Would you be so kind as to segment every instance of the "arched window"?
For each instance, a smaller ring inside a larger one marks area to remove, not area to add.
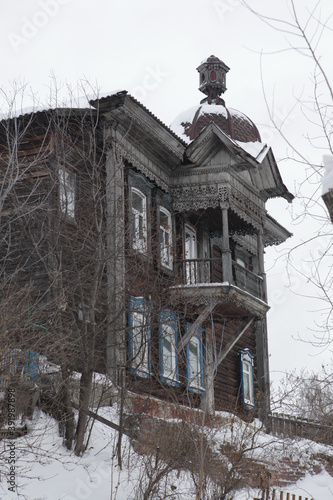
[[[159,234],[160,250],[160,254],[161,264],[167,268],[172,269],[173,265],[172,256],[172,221],[171,214],[164,208],[160,206],[159,217]]]
[[[142,192],[135,188],[132,188],[131,193],[132,217],[133,223],[132,228],[133,248],[138,251],[142,253],[147,253],[147,207],[146,196]]]

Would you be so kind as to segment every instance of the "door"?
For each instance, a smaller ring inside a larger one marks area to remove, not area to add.
[[[192,284],[197,283],[197,247],[197,236],[196,229],[188,224],[185,224],[184,254],[185,256],[185,280],[186,284]]]

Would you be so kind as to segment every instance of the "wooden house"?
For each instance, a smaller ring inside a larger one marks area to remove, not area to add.
[[[28,300],[35,305],[28,325],[37,335],[36,348],[46,352],[48,343],[57,341],[52,355],[55,362],[59,353],[67,353],[66,367],[85,372],[86,366],[109,374],[115,384],[137,392],[204,409],[211,414],[216,410],[269,410],[269,377],[266,316],[268,309],[264,262],[264,247],[284,242],[291,234],[267,213],[265,203],[271,197],[293,198],[282,181],[272,150],[262,143],[256,125],[242,113],[226,107],[221,95],[226,89],[227,65],[212,55],[199,66],[200,89],[206,96],[200,104],[177,118],[171,128],[166,126],[139,102],[123,90],[91,101],[86,108],[55,109],[21,116],[2,122],[1,168],[12,175],[12,186],[4,175],[3,186],[10,186],[1,208],[5,240],[0,258],[11,266],[2,282],[27,286]],[[15,146],[10,140],[17,131],[21,132]]]

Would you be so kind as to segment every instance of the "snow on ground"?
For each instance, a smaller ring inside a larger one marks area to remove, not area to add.
[[[138,499],[138,488],[148,463],[146,458],[134,452],[127,437],[123,435],[122,444],[123,466],[121,471],[117,464],[117,432],[97,421],[94,422],[88,448],[83,457],[77,457],[62,445],[62,439],[58,434],[58,424],[54,419],[40,411],[35,411],[33,422],[27,422],[30,429],[28,434],[13,441],[5,440],[1,442],[0,499],[45,500],[132,500]],[[259,430],[260,423],[256,421],[249,425],[236,418],[230,419],[230,414],[218,412],[218,416],[230,421],[225,425],[214,430],[214,439],[216,450],[220,443],[228,441],[236,443],[236,436],[242,435],[245,442],[249,428],[258,430],[257,438],[258,448],[251,456],[257,456],[272,463],[287,452],[295,459],[306,459],[310,454],[323,453],[333,455],[333,449],[307,440],[284,440],[275,438]],[[294,485],[286,487],[286,491],[318,500],[333,500],[333,478],[324,471],[316,476],[308,475]],[[168,478],[168,483],[165,487],[165,494],[171,500],[190,500],[195,498],[192,481],[189,472],[178,473],[174,472]],[[15,483],[14,491],[7,490],[10,485],[7,480],[10,465],[8,461],[12,456],[13,450],[15,458]],[[251,500],[258,496],[258,490],[244,489],[235,493],[235,500]],[[99,410],[99,414],[115,423],[119,423],[116,407],[106,407]],[[263,444],[267,454],[261,456]]]

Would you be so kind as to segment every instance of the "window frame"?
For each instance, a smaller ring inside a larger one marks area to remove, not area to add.
[[[204,367],[203,344],[203,340],[204,329],[201,327],[199,327],[196,332],[185,346],[186,366],[186,371],[187,387],[189,391],[201,394],[205,393],[204,380]],[[193,379],[191,374],[190,351],[190,346],[191,342],[197,344],[198,360],[198,365],[199,369],[194,379],[199,379],[196,383],[192,383]],[[184,323],[185,333],[192,323]]]
[[[147,301],[144,297],[135,297],[131,296],[129,302],[128,322],[129,328],[128,343],[129,341],[129,363],[130,371],[136,375],[145,378],[149,378],[151,374],[151,355],[150,351],[151,343],[150,317],[149,313],[149,309]],[[134,339],[135,321],[135,316],[142,316],[142,324],[140,336],[141,336],[140,343],[141,346],[145,345],[145,349],[142,355],[136,347]],[[134,361],[138,356],[139,358],[138,362]],[[147,339],[142,339],[144,335]]]
[[[255,399],[254,376],[254,355],[249,348],[244,349],[240,350],[240,361],[241,383],[241,390],[243,406],[247,409],[252,410],[255,406]],[[247,379],[248,391],[248,398],[246,394],[246,381]]]
[[[179,387],[179,380],[178,357],[177,349],[178,331],[178,316],[174,313],[170,311],[161,311],[158,318],[159,324],[159,356],[160,374],[159,376],[161,381],[167,384],[175,387]],[[172,330],[172,339],[170,335],[171,357],[171,372],[165,373],[165,360],[164,342],[163,342],[165,327]]]
[[[160,205],[158,208],[159,210],[159,248],[160,262],[162,266],[168,269],[173,270],[173,257],[172,253],[173,245],[173,231],[172,216],[169,210],[168,210],[163,206]],[[168,225],[166,229],[161,223],[161,213],[166,216],[168,220]],[[165,235],[168,234],[169,241],[168,245],[165,241]],[[165,251],[166,251],[168,259],[166,260],[164,257]],[[163,239],[163,241],[160,240]]]
[[[137,188],[131,185],[131,204],[132,226],[132,248],[143,254],[147,254],[148,248],[148,230],[147,207],[147,195]],[[143,202],[143,209],[141,213],[133,207],[133,194],[135,194],[141,198]],[[140,216],[142,216],[142,228],[143,236],[144,237],[140,238]]]
[[[60,212],[64,215],[72,219],[75,219],[76,201],[76,174],[68,170],[61,166],[58,166],[58,184],[59,188],[58,195]]]

